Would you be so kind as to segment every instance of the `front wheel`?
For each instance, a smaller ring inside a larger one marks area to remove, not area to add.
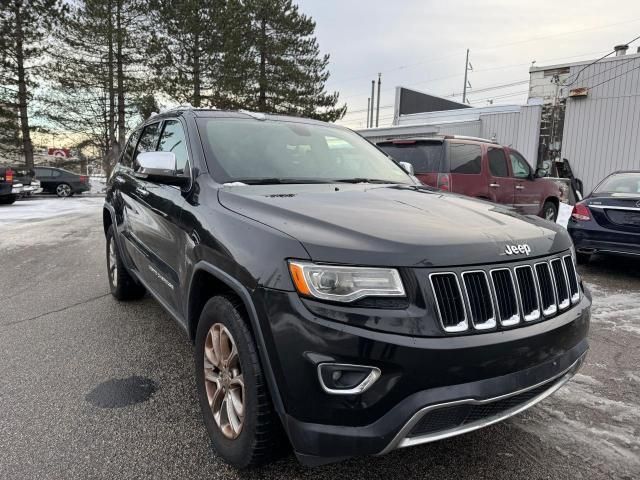
[[[72,188],[71,190],[71,186],[65,183],[60,183],[56,188],[56,195],[62,198],[69,197],[73,194]]]
[[[549,221],[554,222],[556,221],[558,213],[558,208],[553,201],[545,201],[543,208],[543,218]]]
[[[238,468],[245,468],[267,463],[281,453],[286,444],[278,417],[272,405],[252,334],[247,328],[241,303],[233,297],[217,296],[212,298],[205,304],[198,324],[195,346],[195,363],[196,381],[204,422],[216,452],[228,463]]]

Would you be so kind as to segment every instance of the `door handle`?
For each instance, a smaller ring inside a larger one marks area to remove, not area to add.
[[[150,194],[149,193],[146,189],[139,187],[137,187],[136,190],[137,193],[142,196],[146,196]]]
[[[499,188],[500,186],[500,185],[496,183],[493,183],[489,184],[489,187],[494,188]]]
[[[524,186],[520,185],[516,185],[515,189],[520,190],[524,190],[525,188]]]

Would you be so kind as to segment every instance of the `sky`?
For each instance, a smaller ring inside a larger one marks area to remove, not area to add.
[[[466,48],[470,50],[470,62],[473,68],[468,77],[472,87],[468,92],[468,98],[473,106],[486,106],[491,99],[496,104],[520,104],[526,102],[528,85],[524,83],[510,87],[474,93],[474,90],[528,80],[529,68],[534,60],[540,66],[594,59],[611,51],[614,45],[625,43],[640,35],[640,2],[632,0],[539,0],[535,1],[517,0],[439,0],[297,0],[300,9],[316,21],[316,36],[322,52],[330,54],[328,90],[340,92],[340,102],[348,104],[348,113],[340,123],[355,128],[365,128],[367,100],[371,92],[371,80],[382,72],[382,89],[380,97],[380,126],[390,125],[392,118],[395,87],[400,85],[441,96],[456,94],[452,99],[460,101],[463,87]],[[638,40],[630,46],[628,53],[635,53],[640,44]]]

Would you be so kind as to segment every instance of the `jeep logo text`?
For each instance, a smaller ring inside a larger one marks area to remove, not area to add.
[[[525,255],[529,256],[531,252],[531,247],[527,244],[521,244],[517,245],[507,245],[505,249],[505,253],[508,255],[523,254],[527,254]]]

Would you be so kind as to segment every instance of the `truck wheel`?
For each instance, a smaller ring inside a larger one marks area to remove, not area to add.
[[[543,218],[549,221],[554,222],[556,221],[558,213],[558,208],[553,201],[548,200],[544,203],[543,210]]]
[[[279,419],[273,408],[252,335],[246,325],[241,303],[233,297],[215,296],[206,303],[200,316],[195,340],[195,366],[197,390],[205,424],[215,450],[226,462],[238,468],[245,468],[267,463],[276,458],[287,444]]]
[[[108,230],[106,236],[106,249],[108,278],[111,294],[117,299],[122,301],[138,299],[144,296],[145,292],[145,288],[136,281],[129,273],[126,269],[121,259],[114,237],[114,228],[112,224]]]
[[[71,196],[73,192],[72,191],[71,186],[65,183],[62,183],[56,186],[56,193],[59,197],[63,197],[62,198]]]
[[[0,204],[5,204],[9,205],[15,203],[16,199],[17,201],[17,196],[15,195],[7,195],[9,196],[1,197],[0,198]]]

